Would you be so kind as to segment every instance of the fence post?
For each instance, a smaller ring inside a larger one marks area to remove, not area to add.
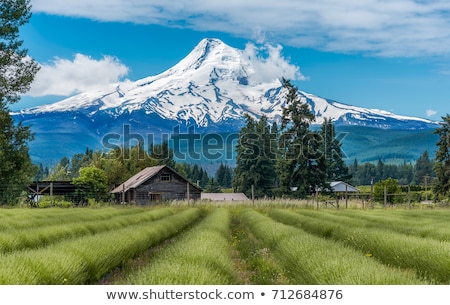
[[[384,185],[384,208],[386,208],[387,204],[387,187],[388,186]]]
[[[251,188],[251,192],[252,200],[252,204],[254,204],[254,186],[252,183]]]
[[[53,182],[50,182],[50,206],[53,206]]]

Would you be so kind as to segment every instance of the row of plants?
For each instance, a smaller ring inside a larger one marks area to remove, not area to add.
[[[236,217],[240,209],[235,209],[231,224],[232,234],[231,244],[232,244],[236,269],[241,284],[260,285],[287,285],[292,284],[284,274],[283,268],[280,265],[270,249],[265,245],[263,241],[255,237],[245,224],[240,217]]]
[[[383,229],[359,227],[353,226],[351,220],[346,223],[337,223],[326,218],[318,213],[315,217],[311,217],[291,211],[278,209],[270,210],[270,216],[279,221],[289,225],[293,225],[313,234],[339,243],[352,248],[362,253],[370,254],[371,257],[384,264],[393,267],[400,268],[404,270],[413,270],[418,276],[427,281],[438,284],[450,284],[450,243],[431,239],[426,239],[416,236],[410,236]]]
[[[237,278],[235,271],[229,242],[230,238],[230,222],[231,218],[229,210],[224,208],[217,208],[210,212],[201,222],[184,234],[178,237],[168,246],[160,251],[151,263],[136,272],[129,275],[121,284],[137,284],[158,285],[163,284],[167,285],[184,284],[198,285],[211,284],[219,285],[232,284],[236,284]]]
[[[448,221],[444,222],[445,217],[440,221],[434,218],[423,217],[419,219],[412,220],[404,219],[402,214],[389,211],[379,212],[373,211],[366,213],[359,211],[353,211],[349,210],[345,211],[318,211],[298,210],[299,214],[314,218],[318,218],[321,220],[325,220],[348,227],[383,230],[426,238],[435,239],[441,241],[450,241],[450,225]]]
[[[134,208],[132,209],[108,207],[110,208],[92,209],[60,209],[56,208],[48,209],[0,209],[0,231],[12,229],[17,230],[15,229],[35,228],[58,224],[63,224],[87,221],[95,221],[107,219],[118,215],[135,214],[141,213],[146,209],[142,208]]]
[[[138,255],[147,249],[179,233],[189,225],[201,217],[200,209],[194,208],[182,210],[174,215],[163,218],[159,220],[129,225],[123,228],[82,237],[65,240],[42,248],[19,251],[0,255],[0,284],[86,284],[95,282],[116,266],[120,265],[124,261]]]
[[[119,229],[129,225],[156,220],[173,214],[174,210],[167,207],[146,211],[140,209],[141,213],[132,213],[118,214],[113,217],[99,220],[93,220],[93,219],[75,222],[71,222],[45,226],[41,227],[33,227],[22,229],[17,229],[11,228],[8,230],[0,231],[0,253],[6,253],[27,248],[34,248],[43,247],[50,244],[58,242],[62,240],[87,235],[97,234],[102,232]],[[76,218],[76,216],[66,212],[65,218],[71,217]]]
[[[425,213],[419,218],[411,218],[411,212],[403,213],[359,213],[356,211],[342,211],[342,214],[336,213],[334,214],[347,218],[347,222],[354,224],[353,220],[361,220],[366,222],[366,227],[372,227],[381,228],[409,235],[414,235],[425,238],[430,238],[442,241],[450,242],[450,224],[448,221],[450,214],[440,210],[439,214],[434,213],[430,214]]]
[[[384,265],[373,259],[369,252],[364,254],[338,243],[314,236],[292,226],[280,223],[252,209],[246,209],[240,215],[244,223],[246,223],[254,235],[262,240],[273,253],[284,270],[285,276],[289,278],[292,283],[309,285],[320,284],[422,284],[427,282],[416,277],[412,274],[394,269]]]

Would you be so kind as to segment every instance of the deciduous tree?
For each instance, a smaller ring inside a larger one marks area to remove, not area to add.
[[[33,138],[30,128],[20,123],[16,124],[10,115],[9,106],[19,101],[21,95],[28,90],[38,69],[38,65],[27,55],[27,50],[22,47],[23,42],[19,38],[19,28],[28,22],[31,16],[30,0],[3,0],[0,4],[0,204],[14,204],[21,193],[37,171],[37,167],[32,164],[29,154],[28,144]]]

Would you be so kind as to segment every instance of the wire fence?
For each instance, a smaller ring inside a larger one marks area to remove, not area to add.
[[[45,207],[58,206],[62,207],[79,206],[86,206],[91,205],[95,202],[112,203],[114,202],[113,197],[110,198],[105,195],[101,200],[97,199],[100,195],[89,191],[81,187],[75,187],[68,189],[63,189],[56,187],[50,183],[47,183],[47,185],[43,184],[36,188],[36,184],[31,184],[25,187],[10,187],[0,186],[0,207],[26,206],[33,207]]]

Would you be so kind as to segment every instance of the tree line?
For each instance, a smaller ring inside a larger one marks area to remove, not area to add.
[[[264,114],[259,120],[247,115],[245,116],[246,124],[240,131],[237,147],[236,167],[234,171],[233,184],[234,190],[256,198],[285,196],[297,198],[303,198],[315,192],[330,192],[330,181],[350,181],[351,177],[348,166],[344,163],[341,145],[336,136],[336,132],[331,119],[325,118],[320,130],[312,130],[310,127],[315,120],[315,115],[309,108],[308,104],[302,101],[298,94],[298,89],[288,80],[282,79],[283,86],[286,91],[286,100],[279,127],[276,122],[270,123]]]
[[[401,164],[386,164],[380,159],[375,163],[368,163],[359,164],[356,158],[353,163],[349,165],[349,172],[352,176],[351,183],[354,185],[370,185],[389,178],[397,179],[400,185],[422,185],[432,182],[436,176],[434,169],[435,163],[430,157],[428,151],[425,151],[417,160],[415,164],[404,162]]]

